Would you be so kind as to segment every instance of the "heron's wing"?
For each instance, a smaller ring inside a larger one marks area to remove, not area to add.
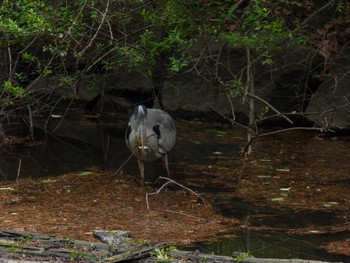
[[[168,114],[165,112],[161,110],[156,109],[152,109],[152,111],[149,111],[148,121],[153,124],[152,129],[155,134],[156,134],[159,147],[159,151],[164,154],[169,151],[171,150],[175,143],[176,139],[176,127],[174,119]]]
[[[131,149],[131,144],[133,144],[133,140],[135,140],[135,139],[132,133],[133,133],[133,130],[131,122],[130,123],[129,121],[128,126],[125,133],[125,140],[128,148]]]

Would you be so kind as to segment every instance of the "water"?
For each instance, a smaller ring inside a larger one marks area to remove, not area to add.
[[[214,243],[206,243],[204,242],[196,244],[201,252],[206,253],[212,253],[220,255],[233,256],[237,255],[237,252],[244,252],[249,251],[249,255],[259,258],[288,258],[292,259],[295,258],[313,260],[319,260],[333,262],[350,262],[349,257],[340,255],[331,254],[317,247],[314,242],[319,242],[318,237],[314,237],[314,240],[309,240],[302,236],[290,236],[280,233],[271,231],[267,232],[263,231],[252,231],[244,230],[246,231],[236,232],[237,236],[236,238],[222,239]]]
[[[230,256],[239,251],[247,251],[255,257],[288,258],[303,258],[319,260],[350,262],[348,257],[328,253],[319,246],[329,242],[350,238],[348,229],[332,231],[336,227],[349,224],[349,217],[343,200],[333,193],[349,191],[350,157],[348,151],[350,144],[349,138],[320,138],[309,132],[297,132],[272,136],[260,139],[253,147],[253,157],[246,162],[239,153],[245,142],[244,133],[234,128],[188,122],[180,123],[178,125],[178,137],[176,145],[170,154],[169,161],[173,179],[201,193],[215,196],[214,205],[218,211],[229,217],[242,220],[244,226],[232,230],[230,234],[234,238],[220,238],[219,241],[197,243],[195,247],[204,252]],[[127,173],[138,176],[139,172],[134,158],[125,163],[131,154],[125,145],[123,127],[127,126],[125,121],[115,125],[98,125],[91,123],[62,123],[55,135],[44,134],[38,143],[31,145],[26,142],[1,151],[0,163],[0,180],[15,180],[19,178],[49,176],[84,170],[88,167],[95,166],[115,171],[120,168]],[[165,171],[160,161],[146,165],[145,169],[148,179],[153,180],[159,174],[164,175]],[[293,200],[293,211],[286,206],[271,205],[271,195],[284,201]],[[304,200],[315,202],[315,208],[303,209]],[[339,209],[326,209],[337,205]],[[295,196],[300,194],[300,200]]]
[[[265,207],[257,207],[253,204],[247,203],[241,200],[225,201],[225,205],[216,204],[222,212],[228,217],[239,218],[250,224],[239,231],[233,231],[234,237],[226,238],[222,238],[215,242],[200,242],[196,244],[196,249],[200,249],[204,253],[212,253],[220,255],[233,256],[240,252],[247,252],[251,255],[258,258],[296,258],[312,260],[321,260],[333,262],[350,262],[350,257],[328,253],[323,249],[318,248],[322,244],[334,241],[347,239],[350,238],[350,232],[315,234],[305,232],[304,234],[288,234],[285,230],[296,229],[314,229],[320,226],[330,227],[337,224],[342,224],[345,220],[343,217],[335,213],[317,212],[302,212],[296,213],[285,211],[280,211]],[[262,230],[255,230],[261,227],[271,229],[270,231]]]

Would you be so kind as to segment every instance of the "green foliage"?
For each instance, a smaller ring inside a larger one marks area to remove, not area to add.
[[[156,258],[157,258],[157,262],[169,262],[170,260],[170,259],[168,255],[166,250],[164,249],[155,249],[154,253],[153,253]]]
[[[89,176],[93,174],[93,172],[91,171],[83,171],[85,172],[81,172],[81,173],[77,175],[82,176]]]
[[[75,77],[73,76],[60,75],[59,78],[60,84],[64,86],[72,86],[75,81]]]
[[[161,59],[167,58],[164,62],[168,64],[168,69],[170,72],[177,73],[186,68],[189,64],[189,56],[192,56],[188,52],[198,40],[202,30],[205,26],[205,24],[202,25],[195,23],[193,12],[199,12],[204,9],[195,1],[185,1],[181,0],[163,1],[159,0],[154,4],[158,7],[156,12],[145,8],[141,10],[140,14],[142,15],[145,24],[149,24],[153,26],[146,29],[140,36],[140,48],[145,51],[145,55],[150,66],[154,65]],[[195,17],[195,19],[202,19],[202,17]]]
[[[146,58],[145,54],[143,53],[142,49],[137,46],[131,47],[122,46],[118,44],[115,46],[115,50],[118,54],[118,61],[116,62],[104,62],[104,67],[106,70],[110,70],[115,68],[124,67],[130,70],[138,70],[142,71],[143,67],[147,65]]]
[[[156,262],[169,262],[173,260],[169,255],[168,252],[177,248],[172,246],[165,249],[160,249],[156,248],[153,253],[153,257],[154,255],[157,259]]]
[[[198,45],[202,42],[211,39],[215,41],[227,41],[234,46],[254,48],[258,50],[269,49],[283,39],[290,38],[294,35],[286,28],[285,23],[281,18],[273,16],[267,6],[269,1],[252,0],[244,10],[244,16],[241,25],[231,32],[225,29],[238,18],[237,5],[228,0],[220,1],[170,0],[172,1],[157,0],[150,2],[146,0],[138,0],[123,2],[112,0],[107,13],[103,14],[107,3],[95,0],[79,0],[71,2],[61,1],[52,2],[48,1],[31,1],[27,0],[13,1],[7,0],[0,7],[0,30],[2,34],[0,41],[0,47],[14,46],[25,47],[24,51],[18,54],[24,62],[34,65],[38,73],[47,76],[51,76],[58,72],[68,75],[69,71],[82,67],[92,72],[96,67],[100,67],[106,72],[124,69],[141,71],[151,75],[159,61],[168,66],[168,70],[173,73],[178,73],[189,67],[193,57],[196,56]],[[53,56],[52,67],[46,67],[49,56]],[[34,46],[42,45],[40,52]],[[273,63],[265,58],[264,63]]]
[[[3,91],[6,93],[15,97],[25,97],[29,95],[23,88],[15,84],[10,81],[5,81],[2,86]]]
[[[146,244],[150,241],[143,239],[138,239],[136,242],[136,243],[141,244]]]
[[[224,81],[220,79],[219,80],[220,85],[227,91],[229,96],[235,98],[243,95],[246,88],[246,84],[243,82],[242,78],[238,77],[236,78],[234,78],[228,81]]]
[[[24,236],[19,238],[18,242],[21,244],[26,244],[30,242],[33,238],[33,236],[29,234],[28,236]]]
[[[17,44],[21,44],[22,41],[25,41],[36,35],[50,35],[56,27],[50,22],[50,16],[56,14],[51,6],[47,6],[43,1],[32,1],[24,0],[14,1],[6,0],[0,7],[0,30],[2,33],[2,37],[0,41],[0,45]]]
[[[267,106],[264,106],[262,109],[262,110],[258,115],[256,119],[259,120],[260,120],[266,117],[270,110],[271,109]]]
[[[135,0],[125,1],[113,0],[109,1],[93,0],[59,1],[4,0],[0,5],[0,47],[5,51],[0,79],[1,87],[6,98],[31,98],[25,90],[27,85],[37,78],[41,76],[59,79],[61,86],[74,88],[83,75],[94,73],[100,74],[125,71],[139,71],[151,78],[153,74],[175,75],[195,67],[198,73],[215,78],[219,77],[223,57],[217,58],[217,53],[210,53],[212,47],[216,45],[220,46],[227,42],[230,47],[252,50],[254,67],[257,63],[267,66],[273,66],[274,62],[273,52],[284,46],[297,43],[305,44],[306,38],[303,32],[294,30],[302,23],[297,19],[303,15],[301,11],[305,6],[308,11],[315,10],[318,1],[308,1],[304,3],[292,0],[284,0],[279,3],[263,0],[242,1],[220,0],[205,1],[191,0]],[[240,76],[234,76],[232,80],[220,80],[220,84],[228,91],[230,96],[235,97],[242,95],[246,87],[245,79]],[[340,1],[335,7],[337,12],[346,14],[349,4],[345,1]],[[285,16],[276,12],[276,4],[281,10],[289,9],[297,10],[296,16]],[[97,89],[92,79],[90,89]],[[214,66],[216,73],[212,74]],[[48,94],[53,91],[48,88]]]
[[[70,260],[75,261],[79,261],[83,259],[84,259],[84,255],[81,251],[77,250],[75,250],[71,252],[70,255]]]
[[[23,250],[21,249],[20,248],[15,246],[12,246],[8,248],[8,252],[12,254],[16,254],[21,252]]]
[[[31,54],[27,52],[23,52],[22,54],[21,52],[21,57],[23,60],[24,61],[28,63],[35,62],[39,59],[38,58],[32,54]]]
[[[244,252],[240,253],[240,254],[236,256],[236,259],[237,263],[239,263],[246,259],[250,257],[250,256],[249,252]]]
[[[278,17],[273,16],[266,5],[269,1],[265,0],[262,1],[258,0],[252,0],[245,12],[245,17],[239,30],[235,30],[234,32],[222,32],[221,37],[222,40],[227,41],[235,47],[247,48],[258,51],[273,50],[278,49],[283,40],[287,39],[292,40],[293,38],[293,33],[285,25],[285,21]]]
[[[74,238],[72,236],[68,236],[66,239],[66,243],[68,248],[73,248],[75,245]]]
[[[177,73],[184,69],[184,68],[188,66],[189,63],[187,59],[183,56],[182,57],[178,59],[174,57],[171,57],[169,58],[170,62],[170,66],[169,70],[172,72]]]

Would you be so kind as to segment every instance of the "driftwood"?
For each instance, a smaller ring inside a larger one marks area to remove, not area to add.
[[[20,232],[9,230],[0,231],[0,263],[32,263],[73,262],[106,262],[110,263],[119,262],[140,262],[144,263],[167,262],[173,263],[184,262],[218,262],[226,263],[230,262],[237,263],[275,263],[279,262],[284,263],[321,263],[321,261],[304,260],[296,259],[281,259],[239,258],[213,255],[187,251],[182,251],[175,249],[170,249],[165,243],[153,244],[149,242],[138,242],[134,241],[129,237],[129,233],[124,231],[117,232],[100,230],[94,232],[94,236],[109,243],[90,242],[66,238],[62,238],[51,235],[45,235],[36,233]]]
[[[117,262],[122,262],[134,260],[141,259],[148,257],[152,257],[152,256],[155,252],[156,249],[161,250],[167,247],[166,246],[165,244],[158,244],[154,246],[150,246],[140,245],[136,247],[132,248],[128,251],[123,252],[125,253],[115,255],[105,259],[104,262],[110,262],[108,263]]]
[[[8,230],[0,231],[0,262],[33,262],[33,259],[38,259],[34,262],[57,262],[76,260],[86,262],[123,262],[135,259],[140,259],[144,257],[150,257],[155,249],[163,249],[167,246],[163,244],[154,244],[147,242],[140,244],[127,238],[123,244],[120,240],[114,244],[109,244],[83,241],[79,240],[75,240],[68,238],[60,238],[56,236],[25,232],[19,232]],[[25,254],[26,260],[20,257]]]

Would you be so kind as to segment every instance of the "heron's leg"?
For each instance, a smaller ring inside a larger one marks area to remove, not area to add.
[[[170,173],[168,165],[168,159],[167,154],[163,155],[162,156],[162,160],[167,172],[168,177],[170,177]]]
[[[141,185],[144,185],[144,165],[143,161],[139,160],[138,159],[138,163],[141,177]]]

